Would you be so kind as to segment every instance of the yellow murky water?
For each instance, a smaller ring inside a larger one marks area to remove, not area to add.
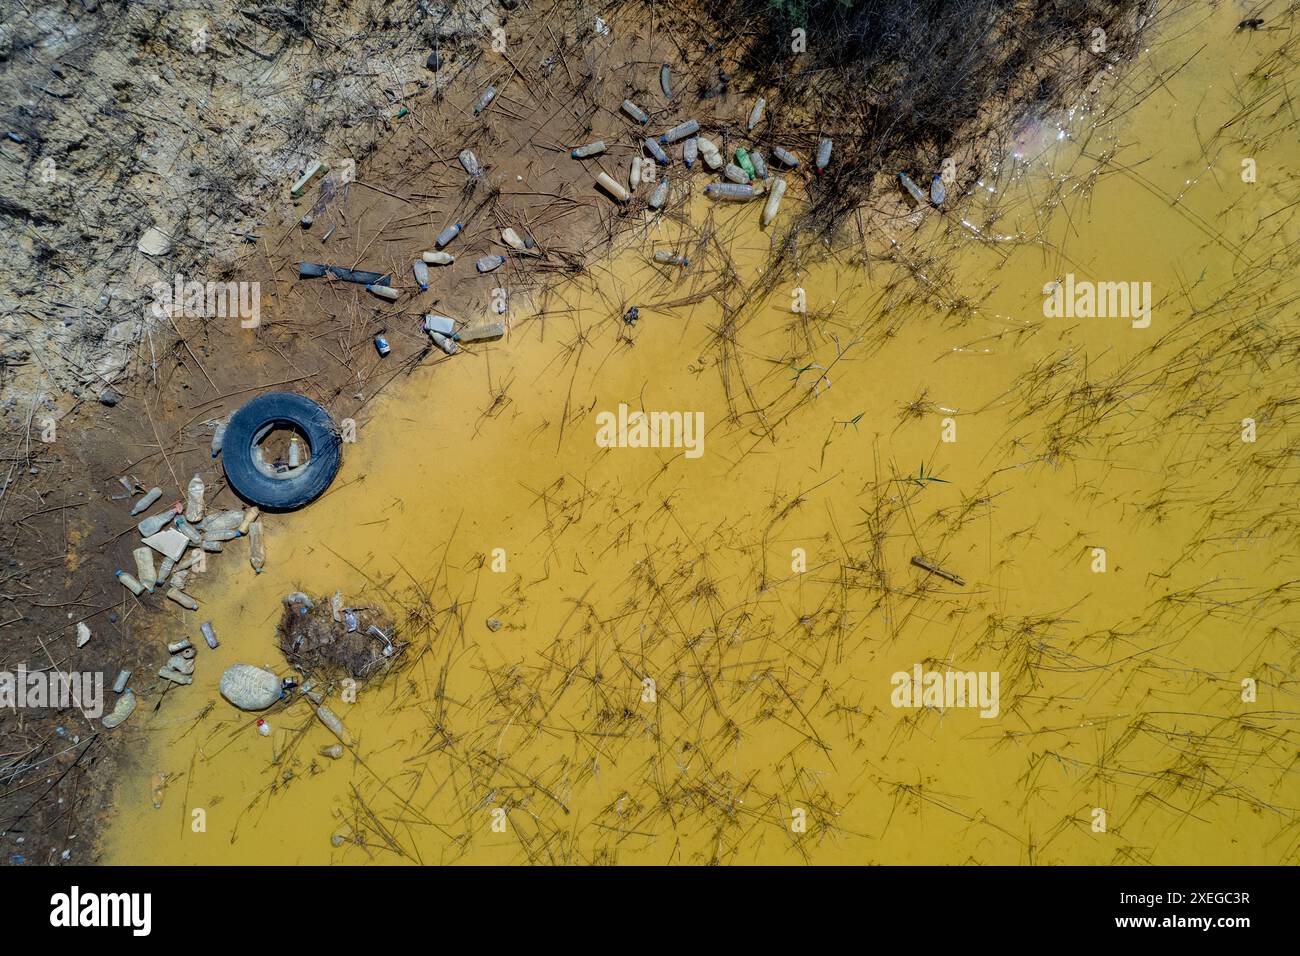
[[[697,197],[682,220],[658,224],[594,276],[515,312],[512,337],[421,370],[372,406],[331,493],[304,512],[270,520],[268,570],[255,578],[237,547],[195,590],[223,645],[200,651],[196,683],[132,719],[142,750],[140,775],[121,783],[108,854],[113,862],[1160,863],[1295,862],[1297,855],[1295,552],[1297,293],[1293,204],[1300,196],[1296,119],[1275,95],[1284,74],[1250,76],[1286,35],[1234,36],[1235,11],[1187,12],[1158,31],[1153,49],[1100,94],[1102,108],[1025,127],[979,193],[913,231],[901,221],[863,247],[775,280],[751,298],[771,237],[755,226],[758,206],[720,210]],[[382,602],[401,617],[410,668],[336,708],[357,741],[339,762],[316,756],[333,739],[302,702],[268,714],[269,739],[215,694],[222,668],[239,660],[286,670],[272,639],[283,593],[338,589],[355,603]],[[1045,318],[1043,285],[1068,273],[1080,280],[1151,282],[1155,304],[1148,329],[1121,318]],[[597,416],[623,403],[633,410],[703,412],[704,450],[598,447]],[[997,672],[999,710],[894,707],[891,674],[922,669]],[[686,246],[694,262],[682,275],[646,264],[648,252],[710,225],[717,241]],[[162,809],[151,808],[149,773],[171,775]],[[958,585],[910,564],[923,555],[965,581]],[[1209,32],[1225,40],[1170,77]],[[633,330],[617,320],[627,303],[642,308]],[[1242,182],[1241,159],[1254,158],[1259,181]],[[1256,442],[1241,441],[1244,418],[1257,420]]]

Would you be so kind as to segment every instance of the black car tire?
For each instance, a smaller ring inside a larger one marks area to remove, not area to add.
[[[256,397],[233,414],[226,431],[222,449],[223,467],[231,487],[241,498],[267,511],[290,511],[303,507],[318,497],[329,487],[341,464],[339,434],[328,412],[318,404],[302,395],[286,392],[269,392]],[[287,476],[277,477],[261,462],[258,444],[276,426],[293,427],[305,438],[310,452],[308,462]]]

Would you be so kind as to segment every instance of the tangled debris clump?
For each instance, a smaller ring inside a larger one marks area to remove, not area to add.
[[[380,677],[401,665],[406,645],[394,639],[394,622],[381,609],[373,607],[344,607],[341,595],[314,601],[299,591],[284,598],[284,611],[277,629],[277,643],[289,663],[301,673],[317,680],[350,678],[362,680]]]

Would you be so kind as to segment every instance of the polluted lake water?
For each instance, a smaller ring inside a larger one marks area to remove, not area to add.
[[[221,644],[199,650],[193,684],[135,719],[138,768],[119,782],[108,858],[138,863],[1283,863],[1297,860],[1295,571],[1297,447],[1297,144],[1293,118],[1281,107],[1280,37],[1233,37],[1231,10],[1186,13],[1118,84],[1104,83],[1089,107],[1021,129],[975,190],[923,215],[876,215],[861,244],[827,262],[768,259],[783,222],[760,229],[761,202],[719,204],[700,192],[640,229],[610,260],[513,308],[510,334],[421,368],[368,407],[331,489],[308,509],[267,522],[264,572],[230,560],[209,573],[199,620],[211,620]],[[344,746],[300,697],[255,714],[234,710],[216,690],[222,671],[238,662],[292,674],[275,636],[289,593],[328,598],[340,590],[348,605],[389,615],[401,658],[379,676],[332,689],[326,703],[348,729]],[[1204,29],[1233,41],[1196,54]],[[791,185],[781,216],[798,211],[803,188]]]

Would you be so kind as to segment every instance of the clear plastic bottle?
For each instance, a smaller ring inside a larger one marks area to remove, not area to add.
[[[205,488],[202,476],[196,473],[189,483],[187,488],[188,494],[184,513],[187,520],[193,523],[200,521],[204,514],[204,500]]]
[[[115,576],[121,584],[137,596],[143,594],[145,590],[144,586],[132,575],[120,570],[116,570]]]
[[[648,137],[643,140],[645,147],[654,158],[659,165],[669,165],[670,159],[668,155],[662,148],[653,138]]]
[[[661,90],[664,96],[670,100],[672,99],[671,82],[671,73],[670,66],[666,63],[661,66],[660,77]]]
[[[759,194],[753,185],[727,182],[729,183],[716,183],[706,186],[705,194],[713,198],[738,201],[751,200]]]
[[[427,291],[429,286],[429,272],[428,265],[421,259],[414,262],[412,266],[413,274],[422,291]]]
[[[649,207],[656,210],[662,207],[667,200],[669,188],[669,179],[665,176],[651,193],[647,201]]]
[[[494,99],[497,93],[495,86],[489,86],[479,97],[474,104],[473,111],[475,116],[480,115]]]
[[[606,148],[606,143],[602,140],[598,140],[591,143],[576,148],[571,151],[571,158],[580,159],[598,155],[604,152]]]
[[[192,525],[187,522],[183,517],[178,515],[173,522],[174,527],[187,537],[192,545],[201,545],[203,538],[203,533]]]
[[[621,107],[624,112],[636,121],[644,125],[649,122],[649,116],[638,106],[630,100],[625,99]]]
[[[767,165],[760,152],[751,150],[748,154],[757,177],[765,180],[769,178],[769,173]]]
[[[467,174],[472,177],[478,176],[481,171],[481,167],[474,152],[468,149],[464,149],[457,155],[460,163]]]
[[[699,145],[698,138],[692,137],[684,142],[682,153],[684,163],[688,169],[692,168],[698,157],[699,151]]]
[[[263,537],[262,526],[260,520],[255,520],[250,524],[248,533],[249,541],[249,556],[250,564],[257,573],[261,573],[265,563],[266,557],[265,545]]]
[[[659,141],[661,145],[667,145],[697,134],[701,125],[694,119],[690,119],[675,126],[660,136]]]
[[[656,250],[654,254],[654,261],[661,264],[685,267],[689,265],[689,260],[687,257],[678,255],[670,250]]]
[[[946,198],[946,187],[941,177],[936,174],[932,180],[930,188],[930,197],[932,202],[937,206],[942,205]]]
[[[366,290],[379,297],[389,301],[396,301],[399,297],[400,293],[396,288],[384,285],[366,284]]]
[[[800,165],[800,161],[796,155],[789,151],[781,147],[774,147],[772,151],[773,157],[785,166],[789,168],[795,168]]]
[[[619,202],[627,202],[631,196],[628,190],[605,173],[601,172],[596,177],[596,181]]]
[[[459,350],[457,343],[451,338],[435,331],[429,331],[429,335],[435,345],[447,355],[455,355]]]
[[[450,254],[439,251],[429,251],[422,254],[422,259],[425,263],[435,265],[450,265],[454,263],[455,257]]]
[[[172,587],[166,592],[166,596],[181,606],[189,610],[197,610],[199,606],[195,599],[176,588]]]
[[[506,261],[504,256],[498,255],[491,255],[479,258],[476,263],[476,268],[479,273],[489,273],[500,267]]]
[[[455,322],[452,318],[435,314],[426,314],[423,320],[422,327],[426,333],[437,332],[449,336],[453,334],[455,329]]]
[[[727,163],[723,171],[724,177],[734,183],[741,184],[749,184],[752,178],[746,173],[744,169],[733,163]]]
[[[825,171],[829,164],[832,152],[833,142],[831,138],[822,138],[819,142],[816,155],[816,170],[819,175]]]
[[[177,510],[175,506],[164,512],[147,517],[137,524],[137,529],[142,537],[147,538],[161,530],[177,516]]]
[[[132,508],[131,512],[132,516],[142,513],[154,504],[162,496],[162,489],[159,487],[154,487],[147,492]]]
[[[444,229],[437,237],[435,242],[436,246],[440,249],[448,244],[458,236],[463,228],[462,223],[456,222]]]
[[[750,113],[747,126],[748,131],[752,131],[761,121],[764,114],[766,102],[765,98],[760,97],[756,102]]]

